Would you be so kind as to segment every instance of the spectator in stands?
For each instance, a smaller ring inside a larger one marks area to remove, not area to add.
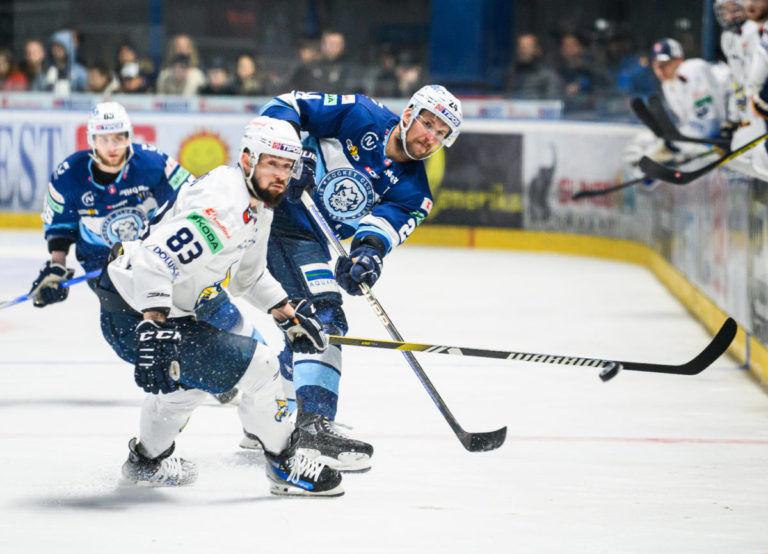
[[[197,67],[191,67],[190,56],[186,54],[176,54],[172,59],[170,67],[163,69],[158,77],[157,86],[157,92],[160,94],[167,94],[189,96],[196,95],[205,83],[205,78],[202,72]]]
[[[266,76],[257,61],[255,57],[247,53],[243,53],[238,57],[234,82],[234,94],[243,95],[261,95],[265,94],[266,80]]]
[[[310,91],[313,90],[324,90],[316,87],[322,77],[322,70],[319,64],[321,59],[320,44],[316,38],[304,36],[300,38],[297,44],[298,64],[292,72],[290,77],[286,81],[285,89]]]
[[[110,94],[120,90],[121,84],[109,67],[102,61],[97,61],[90,66],[87,70],[87,86],[86,91],[95,93]]]
[[[507,93],[514,98],[521,99],[554,99],[561,98],[563,93],[559,77],[554,69],[543,62],[543,53],[537,36],[532,33],[524,33],[517,37],[516,59],[508,76],[507,85]]]
[[[176,94],[188,96],[197,94],[199,90],[205,83],[205,77],[199,66],[199,56],[195,44],[188,35],[178,34],[171,39],[166,55],[166,63],[157,80],[157,92],[161,94]]]
[[[22,91],[27,89],[27,76],[15,66],[12,52],[8,49],[0,49],[0,89],[7,91]]]
[[[44,91],[46,87],[45,77],[47,70],[45,47],[41,41],[37,39],[30,39],[26,41],[24,48],[24,59],[22,63],[22,70],[26,75],[28,90],[33,91]]]
[[[598,67],[585,51],[585,42],[583,38],[574,33],[567,33],[562,36],[560,44],[560,60],[557,71],[563,83],[566,103],[566,110],[574,110],[591,109],[595,106],[598,94],[609,91],[611,83],[610,78],[606,71]]]
[[[149,92],[150,87],[148,77],[141,73],[139,62],[124,62],[120,71],[120,79],[121,85],[120,92],[125,93],[142,93]]]
[[[398,89],[399,81],[397,73],[397,59],[393,45],[390,43],[385,43],[377,46],[377,65],[372,68],[368,76],[366,88],[367,93],[376,98],[390,98],[398,96]]]
[[[220,57],[215,57],[208,66],[206,70],[207,83],[200,89],[199,93],[206,95],[230,95],[234,94],[234,86],[224,59]]]
[[[151,77],[155,71],[154,63],[150,59],[139,56],[138,52],[132,43],[125,39],[118,47],[116,59],[116,73],[122,77],[123,69],[127,64],[136,64],[138,71],[138,75],[141,75],[143,81],[142,86],[146,87],[150,85],[151,81]],[[135,74],[134,68],[127,70],[127,75]]]
[[[52,64],[48,69],[46,75],[46,89],[58,95],[67,95],[71,92],[81,92],[85,90],[87,85],[87,70],[76,61],[76,49],[73,31],[65,29],[52,34],[50,41],[50,49]]]
[[[397,97],[409,97],[425,84],[424,71],[423,65],[418,62],[415,55],[411,52],[407,51],[401,51],[398,60],[398,65],[396,69],[397,83]]]
[[[298,75],[294,74],[290,88],[295,90],[316,91],[323,91],[329,93],[350,93],[360,91],[361,81],[356,74],[355,67],[345,58],[345,37],[340,31],[333,29],[327,29],[322,34],[320,40],[320,56],[318,60],[305,63],[300,66]],[[302,52],[298,53],[302,56]]]

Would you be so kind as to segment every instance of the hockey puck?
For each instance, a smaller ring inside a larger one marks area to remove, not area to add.
[[[605,382],[611,379],[617,375],[619,371],[622,367],[620,363],[616,362],[608,362],[602,370],[599,375],[600,379]]]

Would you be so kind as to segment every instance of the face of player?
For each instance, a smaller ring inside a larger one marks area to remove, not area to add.
[[[677,58],[665,61],[655,60],[652,63],[653,70],[655,74],[660,81],[669,81],[674,79],[677,70],[682,60],[681,58]]]
[[[721,9],[722,16],[727,22],[742,21],[746,16],[746,14],[742,0],[737,1],[733,0],[733,1],[723,3]]]
[[[744,7],[749,20],[761,22],[768,18],[768,0],[745,0]]]
[[[98,164],[102,170],[109,172],[117,172],[122,168],[127,158],[128,147],[130,147],[128,133],[112,133],[106,134],[95,135],[94,144],[97,156],[99,160]]]
[[[415,118],[406,135],[406,145],[411,155],[418,159],[425,158],[442,146],[443,142],[450,132],[450,127],[432,113],[426,110],[422,110]]]
[[[294,160],[267,154],[262,154],[254,167],[253,182],[263,201],[268,205],[272,207],[276,206],[281,201],[283,196],[294,165]]]

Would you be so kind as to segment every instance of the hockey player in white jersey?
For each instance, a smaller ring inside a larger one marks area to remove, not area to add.
[[[267,462],[266,471],[274,494],[321,496],[343,495],[340,473],[297,452],[300,438],[286,414],[275,416],[276,398],[282,397],[276,354],[265,345],[249,337],[226,332],[194,317],[196,307],[212,294],[224,288],[272,315],[293,351],[316,352],[327,349],[327,338],[314,314],[314,307],[305,300],[289,302],[283,288],[266,269],[266,253],[274,207],[281,200],[292,170],[303,149],[289,123],[259,116],[244,129],[239,165],[218,167],[181,190],[173,204],[164,208],[143,239],[117,245],[98,287],[117,292],[125,305],[115,310],[111,322],[120,338],[121,357],[133,364],[136,383],[148,393],[141,410],[140,437],[129,442],[129,456],[123,467],[124,478],[136,484],[175,486],[194,482],[198,471],[192,462],[172,456],[176,438],[196,407],[205,399],[207,393],[219,393],[236,387],[243,393],[238,412],[243,429],[261,440]]]
[[[711,138],[719,136],[722,124],[726,118],[726,94],[708,62],[697,58],[684,59],[684,52],[679,42],[669,37],[656,42],[653,47],[652,54],[654,72],[661,83],[664,100],[676,119],[679,128],[682,134],[700,138]]]
[[[754,96],[755,90],[748,91],[751,72],[760,49],[759,45],[761,30],[768,17],[768,0],[715,0],[714,7],[718,21],[723,30],[721,37],[721,47],[732,74],[732,87],[727,114],[728,125],[733,132],[730,149],[734,150],[765,132],[766,126],[764,121],[750,106],[750,97]]]
[[[765,133],[768,128],[766,124],[768,117],[768,34],[761,24],[759,40],[750,65],[745,88],[752,112],[760,121],[759,125],[754,125],[759,131],[753,138]],[[764,142],[763,147],[755,148],[752,157],[752,168],[763,177],[768,177],[768,146]],[[756,8],[763,8],[763,15],[768,18],[768,0],[761,0]]]

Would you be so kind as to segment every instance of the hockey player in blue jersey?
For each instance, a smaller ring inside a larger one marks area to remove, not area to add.
[[[430,212],[432,200],[423,161],[444,146],[451,146],[457,138],[463,118],[460,101],[441,85],[429,85],[414,93],[400,118],[381,104],[363,95],[341,95],[294,91],[275,98],[263,108],[262,114],[292,122],[297,132],[306,132],[301,170],[289,183],[285,199],[275,212],[268,255],[269,269],[291,296],[312,298],[327,334],[344,335],[348,327],[342,305],[341,289],[352,295],[361,295],[360,284],[374,285],[381,274],[385,256],[394,248],[405,241]],[[281,372],[285,379],[292,379],[297,403],[297,425],[302,435],[302,444],[325,463],[340,471],[365,471],[370,468],[373,449],[370,444],[348,437],[333,423],[336,415],[342,364],[340,347],[332,346],[323,352],[315,354],[292,354],[286,347],[281,356]],[[325,239],[300,201],[301,192],[308,189],[326,220],[340,239],[352,238],[350,255],[338,259],[334,271],[329,265],[331,258]]]
[[[97,104],[89,117],[87,127],[88,150],[79,151],[66,158],[52,173],[42,214],[44,233],[51,259],[44,264],[30,291],[35,307],[43,307],[66,299],[70,289],[60,287],[61,282],[72,277],[74,270],[67,267],[66,259],[71,245],[75,244],[76,258],[87,273],[103,268],[113,243],[138,239],[156,212],[172,205],[181,186],[194,180],[194,176],[171,157],[150,145],[133,143],[133,127],[124,106],[113,101]],[[254,332],[243,320],[235,306],[223,294],[201,309],[198,316],[223,329],[250,335]],[[102,311],[101,324],[105,338],[114,349],[116,341]],[[232,398],[232,392],[217,396],[222,403]],[[94,288],[96,278],[88,282]]]

